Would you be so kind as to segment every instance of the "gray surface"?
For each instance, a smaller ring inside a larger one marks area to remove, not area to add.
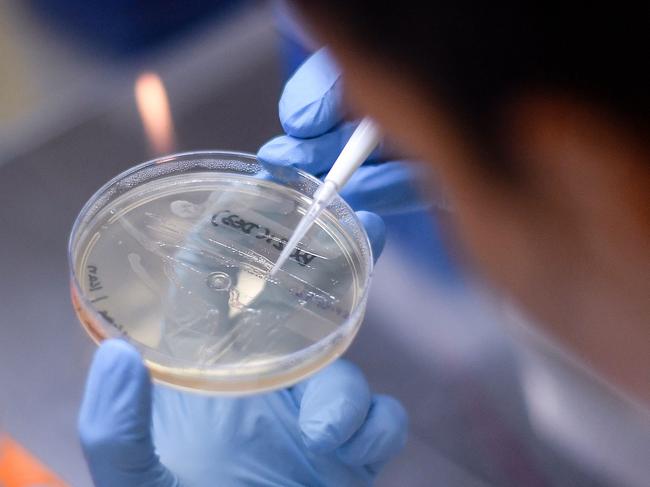
[[[390,241],[375,278],[366,321],[348,356],[361,365],[376,390],[397,395],[406,405],[411,417],[411,435],[406,451],[386,468],[377,486],[597,485],[536,440],[527,424],[509,347],[481,299],[472,293],[423,280],[409,262],[402,261],[398,239]],[[105,180],[149,156],[132,103],[126,94],[113,109],[79,124],[51,141],[0,167],[0,227],[3,233],[0,260],[0,424],[74,486],[90,485],[76,437],[75,421],[86,372],[94,347],[76,320],[70,304],[67,278],[66,239],[74,218],[85,201]],[[223,70],[217,55],[205,73],[191,63],[170,73],[169,79],[180,149],[234,149],[254,151],[260,143],[279,132],[275,106],[280,89],[278,63],[268,31],[265,44],[251,50],[258,40],[238,44],[248,56],[221,43],[214,50],[238,69]]]

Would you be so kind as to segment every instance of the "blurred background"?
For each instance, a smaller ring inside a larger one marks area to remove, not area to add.
[[[75,319],[69,298],[66,253],[67,236],[79,209],[98,187],[124,169],[161,153],[203,149],[228,149],[255,152],[262,143],[281,132],[276,106],[284,81],[312,48],[279,2],[134,0],[1,0],[0,5],[0,227],[3,233],[0,266],[0,426],[29,455],[52,471],[69,486],[87,486],[91,483],[78,443],[75,423],[87,368],[95,347]],[[375,391],[396,395],[406,406],[411,416],[410,436],[406,451],[385,469],[377,486],[485,486],[600,485],[597,474],[535,433],[528,415],[516,357],[499,321],[503,319],[489,292],[457,269],[437,229],[435,216],[423,212],[388,217],[388,245],[376,271],[366,321],[348,356],[363,368]]]

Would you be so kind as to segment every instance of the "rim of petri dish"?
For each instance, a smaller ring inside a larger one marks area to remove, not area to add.
[[[148,182],[179,174],[211,172],[251,177],[251,183],[262,178],[266,185],[270,182],[296,191],[307,204],[322,182],[310,174],[289,166],[275,166],[262,163],[254,155],[236,151],[193,151],[174,154],[146,161],[118,174],[96,191],[82,208],[73,225],[68,244],[68,259],[72,302],[80,322],[94,342],[98,344],[107,338],[120,338],[134,345],[140,352],[155,381],[177,388],[197,392],[239,395],[262,392],[289,386],[313,374],[333,361],[346,351],[360,328],[365,310],[373,267],[372,249],[365,229],[350,206],[338,195],[327,208],[327,217],[332,218],[343,229],[365,271],[354,270],[360,292],[348,316],[339,323],[336,329],[318,341],[304,348],[286,355],[267,360],[272,366],[271,371],[254,364],[199,366],[166,355],[121,332],[101,315],[84,292],[75,269],[82,258],[79,254],[92,244],[88,233],[96,223],[95,217],[114,200]],[[350,256],[345,256],[350,265],[355,266]]]

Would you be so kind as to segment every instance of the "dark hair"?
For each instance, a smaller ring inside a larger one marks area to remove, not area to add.
[[[603,2],[507,1],[478,2],[459,0],[430,2],[334,0],[296,0],[299,6],[313,21],[324,16],[328,26],[340,30],[336,33],[351,39],[362,49],[378,56],[434,89],[460,119],[478,136],[490,134],[495,124],[494,117],[503,100],[532,89],[563,91],[573,96],[595,101],[646,129],[650,112],[650,81],[648,64],[650,40],[650,9],[646,3],[635,1]]]

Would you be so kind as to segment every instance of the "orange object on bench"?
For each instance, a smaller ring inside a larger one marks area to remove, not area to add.
[[[0,435],[0,486],[5,487],[69,487],[65,483],[25,449],[14,440],[6,435]]]

